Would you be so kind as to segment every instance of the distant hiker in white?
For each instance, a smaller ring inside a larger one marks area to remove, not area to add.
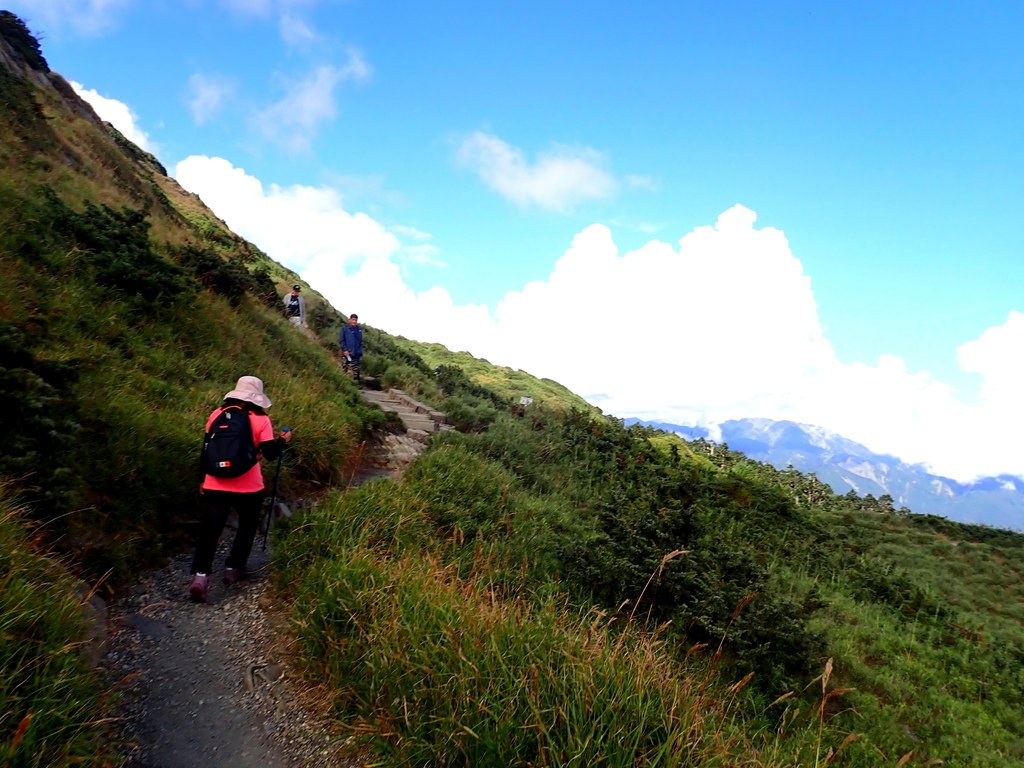
[[[291,323],[297,327],[306,327],[306,313],[304,299],[301,294],[301,286],[298,284],[294,284],[291,292],[283,297],[285,312]]]

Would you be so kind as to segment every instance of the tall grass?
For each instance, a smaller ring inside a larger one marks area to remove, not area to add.
[[[642,433],[540,410],[528,418],[501,417],[484,434],[440,436],[400,481],[374,483],[332,498],[307,517],[296,521],[276,552],[279,578],[299,595],[296,626],[309,667],[338,685],[338,715],[357,720],[394,764],[506,764],[536,765],[570,759],[574,749],[600,762],[583,744],[629,730],[585,695],[602,685],[568,670],[599,665],[614,680],[631,649],[658,657],[652,686],[675,685],[693,753],[674,753],[672,724],[661,729],[662,759],[732,765],[935,765],[938,761],[1005,768],[1020,764],[1021,629],[1016,606],[969,599],[972,588],[988,594],[1002,562],[1016,556],[1017,538],[991,536],[933,550],[938,540],[897,514],[851,512],[848,503],[789,473],[786,485],[765,482],[766,468],[721,452],[718,466],[680,451],[650,450]],[[592,732],[559,718],[580,701],[596,713]],[[955,559],[965,583],[945,583],[935,558]],[[563,681],[578,692],[527,684],[530,669],[545,681]],[[653,754],[625,739],[624,753],[643,765]],[[603,656],[594,650],[623,638],[622,655]],[[594,604],[607,612],[611,625],[588,623]],[[512,626],[533,644],[523,649],[504,632]],[[536,711],[549,717],[558,737],[537,726]],[[661,710],[647,700],[643,716],[658,724]],[[701,721],[699,699],[723,717]],[[497,701],[518,728],[492,716]],[[686,653],[695,641],[718,651]],[[606,696],[625,718],[630,706]],[[522,737],[508,753],[497,746]],[[633,634],[661,625],[657,635]]]
[[[5,489],[0,488],[0,765],[50,768],[54,766],[107,764],[103,737],[105,730],[101,717],[104,697],[97,673],[91,668],[82,648],[85,626],[73,580],[59,563],[35,551],[24,531],[23,511],[14,505]]]
[[[276,579],[293,597],[294,630],[309,674],[331,684],[335,716],[367,741],[386,765],[666,765],[796,765],[833,763],[837,753],[821,746],[839,743],[845,735],[823,725],[832,712],[814,712],[799,698],[784,697],[781,704],[758,714],[746,690],[751,674],[731,686],[720,670],[721,645],[715,653],[680,647],[678,634],[643,631],[625,616],[570,601],[549,558],[557,558],[557,536],[575,533],[557,525],[560,513],[523,494],[514,476],[455,445],[443,444],[428,452],[401,481],[377,481],[331,498],[289,523],[274,553]],[[648,588],[660,576],[648,573]],[[644,604],[640,593],[632,607]]]
[[[321,561],[308,573],[295,597],[295,629],[309,665],[333,684],[335,714],[367,740],[384,765],[481,766],[601,766],[783,765],[775,737],[759,744],[731,722],[734,692],[716,682],[707,663],[674,664],[657,636],[611,631],[603,613],[577,613],[557,597],[536,603],[512,599],[456,576],[455,570],[432,557],[410,552],[393,561],[374,549],[357,548],[334,559]]]

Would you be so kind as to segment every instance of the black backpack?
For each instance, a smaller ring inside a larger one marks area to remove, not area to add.
[[[212,423],[205,437],[201,460],[202,470],[207,474],[220,478],[230,478],[239,477],[253,467],[258,461],[258,453],[255,445],[248,412],[239,405],[225,406]]]

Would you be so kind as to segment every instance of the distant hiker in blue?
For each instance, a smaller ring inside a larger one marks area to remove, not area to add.
[[[361,327],[358,323],[358,314],[351,314],[347,325],[342,326],[339,338],[339,345],[342,369],[357,381],[361,380],[361,373],[360,368],[363,351],[362,338],[363,332]]]

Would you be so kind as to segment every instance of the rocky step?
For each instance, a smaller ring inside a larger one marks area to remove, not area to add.
[[[446,422],[446,418],[445,414],[417,401],[402,390],[393,389],[388,392],[389,397],[395,402],[402,404],[411,409],[417,413],[426,415],[438,424],[442,424]]]
[[[365,401],[376,405],[383,410],[396,413],[411,436],[418,440],[424,441],[429,435],[443,428],[450,428],[443,413],[424,405],[400,390],[377,391],[371,390],[361,390],[361,395]]]

